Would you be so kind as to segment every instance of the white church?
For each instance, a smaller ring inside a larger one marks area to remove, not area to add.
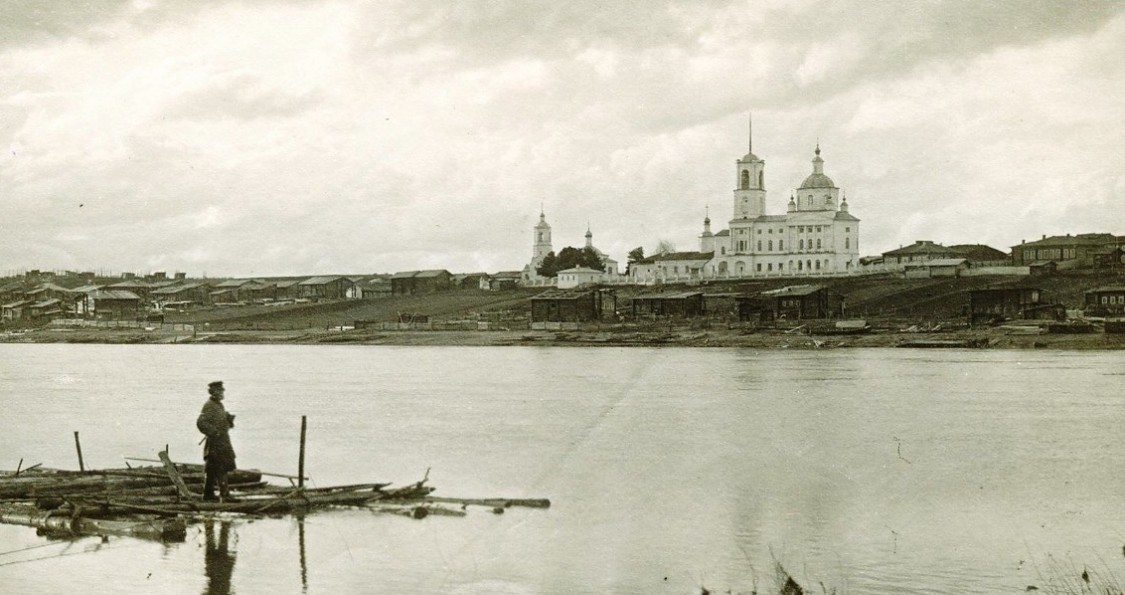
[[[728,278],[834,276],[857,273],[859,264],[859,219],[850,213],[845,195],[824,172],[824,163],[818,143],[812,163],[812,172],[791,195],[785,214],[766,214],[765,162],[752,153],[752,135],[748,153],[736,162],[736,186],[733,192],[733,212],[727,229],[712,234],[710,216],[705,217],[698,252],[679,252],[652,256],[630,267],[630,276],[635,283],[668,282]]]

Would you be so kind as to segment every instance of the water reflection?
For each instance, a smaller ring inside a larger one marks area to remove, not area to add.
[[[295,515],[298,528],[299,554],[301,582],[302,586],[302,593],[307,593],[308,585],[307,578],[308,574],[307,569],[306,551],[305,542],[305,515],[299,513]]]
[[[203,523],[206,543],[205,556],[205,573],[208,581],[202,595],[228,595],[234,593],[231,587],[233,570],[235,564],[236,552],[230,550],[231,521],[220,521],[217,531],[214,520],[208,520]]]

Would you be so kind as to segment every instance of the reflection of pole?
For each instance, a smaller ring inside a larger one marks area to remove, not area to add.
[[[74,435],[75,441],[80,471],[84,471],[84,465],[82,453],[79,436],[79,432],[75,430]]]
[[[296,515],[298,526],[299,548],[300,574],[301,572],[302,593],[307,592],[307,566],[305,544],[305,537],[304,514]]]
[[[298,483],[298,488],[303,488],[304,478],[306,433],[306,416],[302,415],[299,456]]]

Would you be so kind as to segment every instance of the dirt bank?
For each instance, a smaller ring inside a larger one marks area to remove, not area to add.
[[[281,331],[247,330],[191,334],[183,332],[103,329],[47,329],[0,335],[0,343],[192,344],[208,343],[274,344],[332,344],[430,346],[580,346],[643,347],[666,346],[697,347],[733,347],[763,349],[798,349],[920,347],[936,348],[955,347],[1006,349],[1125,350],[1125,335],[1105,334],[1100,332],[1079,334],[1032,334],[1000,328],[973,329],[948,332],[901,332],[887,331],[853,335],[822,335],[720,328],[701,330],[638,331],[634,330],[586,331],[544,331],[538,330],[494,331],[372,331],[360,330],[334,331],[319,329]]]

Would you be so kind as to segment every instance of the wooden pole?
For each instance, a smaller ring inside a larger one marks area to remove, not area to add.
[[[85,471],[84,464],[78,431],[74,431],[74,436],[76,447],[80,470],[81,471]]]
[[[303,414],[301,422],[300,447],[299,452],[298,486],[298,488],[303,488],[304,479],[306,433],[307,419]]]

